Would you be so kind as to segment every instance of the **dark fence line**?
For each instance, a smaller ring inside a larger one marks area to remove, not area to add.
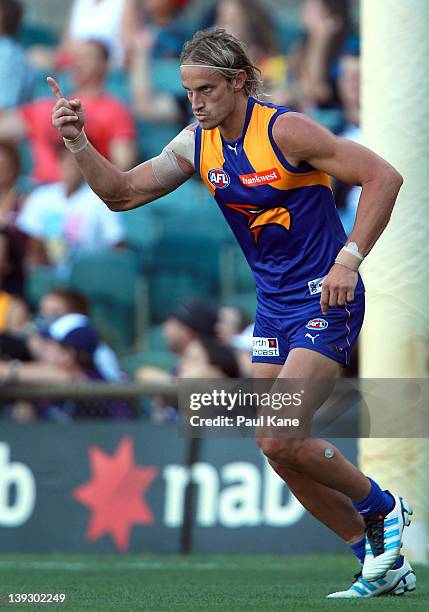
[[[0,387],[0,400],[28,400],[51,399],[94,399],[98,398],[127,399],[156,396],[160,396],[167,399],[177,399],[177,382],[152,383],[148,382],[140,383],[115,383],[93,382],[74,384],[49,384],[3,383]]]

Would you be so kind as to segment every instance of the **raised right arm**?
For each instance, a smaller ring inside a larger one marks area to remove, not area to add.
[[[183,139],[183,132],[167,146],[158,157],[149,160],[126,172],[122,172],[101,155],[86,139],[83,129],[84,124],[83,111],[79,99],[68,100],[63,96],[55,80],[49,77],[48,82],[57,100],[52,112],[53,123],[65,140],[67,147],[72,150],[86,180],[91,188],[106,204],[112,211],[126,211],[153,201],[172,191],[192,176],[194,172],[193,161],[189,146],[183,147],[183,156],[180,144]],[[188,130],[189,136],[184,132],[189,141],[194,138],[193,132]],[[176,147],[174,143],[179,138],[179,143]]]

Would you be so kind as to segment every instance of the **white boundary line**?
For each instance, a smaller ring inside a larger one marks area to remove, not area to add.
[[[159,561],[107,561],[59,561],[16,561],[0,560],[0,570],[49,570],[60,571],[64,570],[75,571],[91,570],[120,571],[129,570],[134,571],[149,570],[186,571],[190,570],[195,571],[233,570],[244,571],[249,568],[254,568],[254,564],[250,564],[239,562],[216,562],[180,561],[182,560],[165,562]],[[260,566],[258,571],[264,570],[264,566],[271,571],[274,570],[285,570],[286,563],[275,563],[269,562]]]

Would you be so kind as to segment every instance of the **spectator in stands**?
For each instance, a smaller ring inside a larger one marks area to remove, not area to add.
[[[236,378],[240,376],[239,364],[233,349],[221,343],[212,335],[195,335],[186,346],[181,354],[177,374],[179,378],[203,379]],[[151,400],[151,420],[156,423],[177,422],[177,407],[156,397]],[[157,381],[168,380],[167,376],[163,378],[159,377],[143,377],[142,381]]]
[[[163,331],[169,349],[180,356],[194,338],[202,336],[214,337],[217,317],[217,311],[206,302],[198,298],[191,298],[177,305],[171,314],[163,324]]]
[[[103,381],[104,378],[94,363],[94,355],[100,341],[97,332],[86,316],[78,314],[67,314],[52,322],[44,333],[44,348],[38,361],[22,363],[16,360],[5,362],[0,361],[0,378],[3,382],[14,383],[26,382],[38,384],[79,383],[91,381]],[[131,417],[131,406],[124,402],[101,400],[70,400],[60,401],[48,400],[39,402],[35,405],[18,403],[12,410],[12,416],[18,420],[30,420],[36,416],[56,420],[65,420],[82,417]]]
[[[259,68],[269,58],[278,54],[279,50],[274,28],[270,14],[264,6],[257,0],[220,0],[217,4],[214,23],[213,25],[224,28],[229,32],[245,43],[254,62]]]
[[[29,310],[25,302],[22,298],[23,279],[20,246],[15,235],[6,229],[0,229],[0,333],[9,332],[14,332],[22,328],[29,320]]]
[[[43,383],[68,382],[91,380],[103,380],[93,361],[93,355],[99,343],[99,338],[95,329],[91,324],[86,316],[78,314],[68,314],[51,323],[44,333],[44,349],[40,356],[40,360],[28,363],[18,364],[0,362],[0,377],[4,379],[12,378],[17,382],[38,382]]]
[[[198,378],[202,379],[223,378],[240,378],[240,370],[238,362],[233,350],[212,337],[208,336],[201,336],[192,340],[188,345],[181,356],[178,373],[179,378]]]
[[[344,116],[344,123],[341,132],[344,136],[358,142],[362,141],[361,131],[359,126],[360,120],[360,62],[358,54],[345,54],[340,58],[339,66],[338,89]]]
[[[38,327],[46,327],[59,318],[67,314],[81,314],[85,316],[89,316],[89,305],[86,296],[80,292],[72,289],[62,288],[54,288],[43,295],[39,303],[37,321]]]
[[[263,78],[267,89],[275,82],[282,80],[285,68],[285,64],[279,53],[277,42],[269,13],[255,0],[220,0],[215,11],[211,10],[206,18],[206,25],[213,24],[224,28],[245,42],[248,46],[255,61],[261,69]],[[138,117],[148,121],[171,122],[185,126],[194,120],[186,94],[173,94],[169,91],[156,91],[153,86],[151,74],[151,58],[157,55],[156,48],[157,41],[152,28],[146,24],[135,37],[131,55],[130,70],[130,78],[133,106]],[[161,2],[151,2],[150,4],[166,4]]]
[[[171,314],[166,320],[163,325],[163,331],[167,345],[170,351],[181,357],[190,343],[196,338],[201,337],[215,337],[215,329],[217,317],[217,311],[204,301],[198,298],[190,298],[182,303],[178,304]],[[136,373],[136,378],[141,381],[154,381],[171,380],[176,374],[151,366],[142,366]]]
[[[336,0],[306,0],[303,13],[303,18],[307,36],[303,53],[303,69],[301,77],[301,96],[304,100],[305,106],[311,108],[317,106],[325,107],[337,104],[338,98],[335,88],[334,66],[338,61],[346,39],[349,23],[349,4],[347,0],[340,2]]]
[[[116,69],[123,67],[126,62],[126,52],[128,44],[138,27],[135,0],[72,0],[61,43],[59,47],[55,49],[46,45],[39,45],[31,48],[30,53],[31,62],[43,70],[56,70],[67,67],[70,63],[75,44],[89,39],[101,42],[109,49],[110,66]]]
[[[233,336],[230,341],[229,345],[234,350],[240,369],[240,373],[242,377],[252,377],[252,357],[253,347],[252,343],[253,339],[253,335],[254,323],[251,323],[240,333]]]
[[[317,108],[329,108],[338,106],[339,102],[335,84],[338,60],[343,50],[349,26],[349,0],[305,0],[303,3],[302,20],[304,31],[303,41],[291,58],[288,73],[288,79],[283,92],[277,92],[274,102],[298,108],[304,112],[310,113]]]
[[[55,321],[68,314],[79,314],[87,317],[90,324],[88,299],[81,293],[70,289],[58,288],[50,291],[43,296],[39,304],[38,313],[32,322],[26,321],[26,325],[20,328],[14,333],[0,333],[0,359],[18,359],[26,361],[42,360],[45,347],[43,332]],[[121,369],[115,352],[100,339],[93,356],[96,367],[105,380],[112,382],[123,382],[126,376]]]
[[[354,54],[346,54],[340,60],[339,65],[338,90],[341,102],[344,118],[344,123],[338,135],[363,145],[363,137],[362,132],[359,126],[360,106],[360,67],[359,56]],[[347,235],[350,234],[353,226],[361,190],[360,186],[353,186],[336,181],[334,185],[335,199],[339,211],[340,217]]]
[[[0,142],[0,227],[7,228],[11,231],[20,234],[16,227],[16,219],[22,207],[23,201],[23,194],[21,193],[17,183],[21,170],[21,164],[19,152],[16,146],[11,143]]]
[[[21,3],[17,0],[0,0],[0,109],[11,108],[31,100],[34,84],[34,73],[29,64],[24,50],[16,40],[16,36],[21,24],[22,12]]]
[[[68,50],[73,49],[73,44],[77,41],[92,39],[102,41],[110,51],[111,61],[114,66],[123,66],[125,57],[125,45],[131,33],[127,26],[133,27],[135,16],[131,14],[130,0],[73,0],[70,11],[70,15],[63,42],[63,49]]]
[[[137,117],[148,121],[174,123],[180,124],[184,127],[192,121],[192,115],[187,96],[185,92],[175,95],[169,91],[155,91],[152,81],[151,56],[155,39],[149,28],[145,27],[133,38],[133,45],[131,49],[129,69],[131,91],[133,107]]]
[[[217,337],[220,342],[228,345],[233,337],[241,333],[249,324],[250,320],[246,313],[240,309],[234,306],[230,306],[226,305],[219,308],[217,317],[216,328],[216,333]]]
[[[261,71],[261,77],[264,83],[264,91],[268,95],[284,82],[284,77],[287,67],[287,57],[281,53],[276,29],[271,15],[267,8],[258,0],[220,0],[217,9],[216,25],[224,28],[245,42],[255,63]]]
[[[102,154],[123,170],[129,169],[135,161],[136,148],[134,140],[135,134],[131,113],[121,101],[107,94],[104,88],[108,69],[109,53],[104,44],[94,40],[90,40],[77,44],[74,48],[71,69],[74,84],[75,96],[80,98],[85,106],[85,112],[91,127],[88,133],[88,137]],[[28,138],[31,144],[34,162],[33,179],[39,183],[60,181],[59,152],[62,141],[51,122],[51,100],[47,98],[37,100],[13,110],[4,111],[0,115],[0,139],[4,140],[21,141]]]
[[[78,314],[89,316],[89,305],[85,296],[80,292],[69,289],[57,288],[50,291],[43,296],[39,304],[38,323],[38,327],[46,326],[67,314]],[[94,361],[97,368],[105,379],[111,382],[120,382],[125,380],[125,373],[121,370],[116,353],[100,338],[99,343],[94,353]],[[29,343],[32,353],[40,357],[43,347],[40,343],[40,336],[35,334],[29,339]]]
[[[188,0],[133,0],[141,21],[144,27],[149,29],[154,41],[151,53],[152,59],[156,59],[179,58],[183,45],[186,41],[191,33],[189,27],[183,18],[181,13],[184,7],[188,4]]]
[[[17,219],[17,227],[28,237],[26,258],[29,267],[46,264],[61,265],[65,275],[74,258],[82,253],[94,252],[123,245],[125,235],[120,216],[112,212],[103,204],[86,183],[72,154],[61,148],[60,156],[62,181],[36,187],[26,201]]]

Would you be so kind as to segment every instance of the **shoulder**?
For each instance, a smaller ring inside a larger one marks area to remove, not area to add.
[[[285,156],[290,156],[296,160],[305,160],[306,156],[313,153],[322,147],[330,147],[335,140],[335,136],[327,129],[309,117],[297,112],[288,112],[280,115],[276,120],[273,126],[273,138]]]
[[[180,132],[165,148],[165,149],[173,152],[176,156],[183,159],[194,168],[195,142],[197,124],[194,123],[189,125]]]
[[[189,131],[195,134],[197,129],[198,124],[195,122],[194,122],[186,126],[185,130]]]
[[[291,111],[279,115],[275,121],[273,127],[273,135],[275,139],[281,141],[286,140],[291,143],[296,142],[302,142],[303,139],[314,137],[315,133],[319,133],[321,131],[326,132],[325,128],[306,115],[296,112]]]

